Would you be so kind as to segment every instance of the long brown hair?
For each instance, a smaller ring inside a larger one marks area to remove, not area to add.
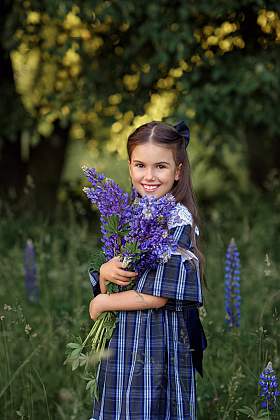
[[[186,149],[185,140],[174,127],[166,123],[153,121],[139,127],[128,137],[127,148],[128,155],[130,160],[134,149],[136,146],[150,142],[155,143],[172,151],[176,167],[182,164],[179,181],[174,181],[173,187],[170,191],[175,198],[177,203],[181,203],[186,206],[192,215],[193,221],[191,232],[191,237],[195,252],[199,260],[201,268],[200,272],[205,285],[207,286],[204,273],[205,260],[194,239],[195,226],[199,226],[199,215],[197,206],[193,191],[189,161]]]

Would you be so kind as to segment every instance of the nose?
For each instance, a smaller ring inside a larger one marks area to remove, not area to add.
[[[144,177],[146,181],[153,181],[155,178],[154,172],[152,168],[146,168],[145,176]]]

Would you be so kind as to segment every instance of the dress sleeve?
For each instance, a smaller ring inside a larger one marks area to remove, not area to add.
[[[203,302],[198,261],[182,258],[181,254],[172,254],[167,263],[159,264],[156,270],[146,270],[137,283],[135,290],[139,292],[161,297],[165,297],[172,300],[166,304],[168,306],[176,301],[180,301],[185,308],[191,308],[201,306]],[[191,225],[186,225],[178,226],[170,230],[179,247],[187,250],[193,252],[193,245],[190,237],[191,229]]]
[[[89,275],[92,288],[93,292],[94,297],[95,296],[101,293],[99,283],[99,273],[95,272],[91,269],[89,269]]]

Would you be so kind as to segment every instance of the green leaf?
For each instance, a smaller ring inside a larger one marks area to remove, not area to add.
[[[108,283],[106,280],[105,284],[107,287],[107,294],[110,295],[112,293],[118,293],[119,288],[117,287],[119,286],[114,283],[108,281]]]
[[[80,357],[80,366],[83,366],[88,364],[89,359],[89,355],[81,354]]]
[[[111,218],[104,218],[107,223],[108,224],[104,223],[103,226],[108,232],[104,235],[109,236],[111,236],[110,233],[110,232],[114,232],[112,233],[117,234],[119,229],[119,225],[120,217],[119,215],[112,215]]]
[[[112,232],[106,232],[105,235],[106,237],[110,237],[114,235],[115,233],[116,235],[116,232],[110,233]]]
[[[127,291],[132,290],[135,286],[135,282],[130,282],[132,283],[127,286],[125,286],[124,290]]]
[[[76,370],[78,368],[79,364],[79,359],[75,359],[72,364],[72,371]]]
[[[244,406],[243,409],[238,409],[236,410],[244,413],[245,414],[249,414],[247,415],[254,416],[255,414],[255,413],[250,407],[246,406]]]
[[[259,412],[257,408],[258,407],[253,407],[253,409],[247,406],[244,406],[244,407],[240,409],[237,409],[235,410],[241,412],[255,420],[261,419],[262,417],[262,420],[270,420],[270,418],[268,417],[264,417],[262,416],[267,416],[267,411],[262,409]]]
[[[88,389],[93,386],[96,381],[95,379],[93,380],[91,380],[87,383],[86,388],[87,389]]]
[[[68,348],[74,348],[75,349],[81,347],[80,343],[69,343],[65,346]]]
[[[75,358],[79,358],[80,355],[82,351],[82,348],[77,348],[79,349],[75,349],[72,353],[70,358],[75,359]]]
[[[99,253],[99,254],[94,255],[91,264],[91,270],[98,273],[100,272],[100,268],[105,262],[106,264],[106,259],[104,254],[101,250]]]

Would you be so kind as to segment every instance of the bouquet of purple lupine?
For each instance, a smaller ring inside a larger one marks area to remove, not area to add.
[[[84,172],[88,180],[92,184],[92,188],[83,188],[92,203],[96,204],[100,212],[103,248],[101,253],[95,257],[91,265],[91,271],[98,273],[102,264],[116,256],[123,262],[122,267],[138,273],[139,278],[147,268],[154,269],[158,264],[167,262],[171,255],[171,251],[176,249],[177,245],[167,229],[167,220],[170,213],[175,207],[175,199],[170,193],[159,199],[144,197],[139,198],[137,191],[133,188],[131,195],[123,191],[113,180],[106,178],[103,174],[99,175],[95,170],[84,167]],[[101,357],[104,352],[106,343],[112,336],[118,320],[116,316],[117,312],[110,311],[102,314],[94,324],[90,332],[84,341],[79,337],[75,337],[75,342],[67,344],[67,358],[64,363],[70,363],[73,371],[80,366],[85,366],[86,375],[85,380],[92,396],[98,400],[98,379]],[[105,282],[109,294],[132,289],[135,285],[136,280],[128,286],[121,287],[109,281]],[[82,352],[89,338],[92,338],[91,349],[86,354]],[[92,364],[92,372],[87,371],[90,360],[95,360]]]

